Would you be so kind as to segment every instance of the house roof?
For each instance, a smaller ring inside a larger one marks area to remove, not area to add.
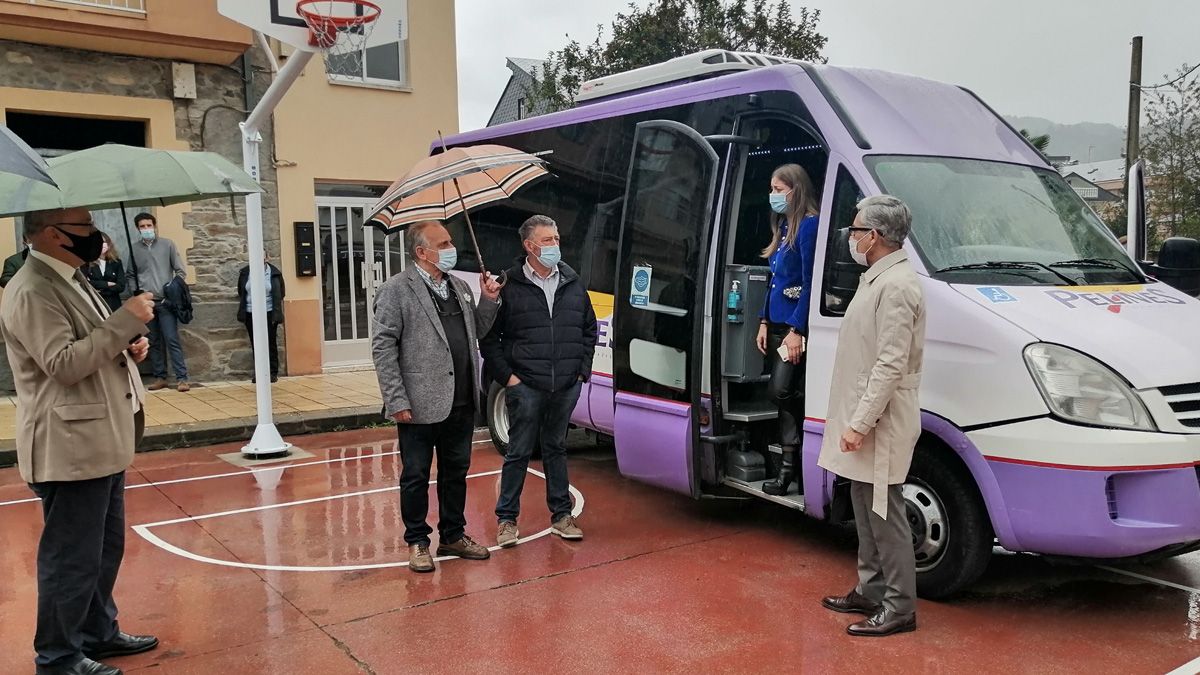
[[[1114,159],[1095,162],[1074,164],[1061,166],[1058,171],[1064,176],[1075,174],[1093,183],[1124,180],[1125,172],[1125,158]]]
[[[545,60],[513,57],[508,57],[507,60],[511,67],[517,68],[528,74],[536,79],[540,76]]]

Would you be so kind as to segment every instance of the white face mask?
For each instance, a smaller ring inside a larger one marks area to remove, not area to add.
[[[862,238],[856,240],[852,236],[849,240],[849,248],[851,257],[856,264],[865,267],[869,266],[868,264],[867,255],[874,246],[874,242],[866,251],[860,252],[857,245],[861,242]]]

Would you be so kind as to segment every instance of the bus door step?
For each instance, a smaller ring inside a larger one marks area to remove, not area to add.
[[[780,496],[769,495],[761,489],[766,480],[749,482],[726,476],[723,480],[724,485],[769,501],[794,509],[803,511],[804,507],[804,499],[802,494],[791,494]]]

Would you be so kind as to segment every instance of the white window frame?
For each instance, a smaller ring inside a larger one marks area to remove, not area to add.
[[[146,6],[146,0],[52,0],[46,4],[61,4],[76,5],[85,7],[123,12],[144,16],[147,14]],[[29,0],[29,4],[40,4],[35,0]],[[129,6],[131,5],[140,5],[140,7]]]
[[[362,76],[351,76],[327,72],[328,81],[332,84],[397,90],[402,91],[411,91],[411,75],[409,69],[409,39],[397,39],[399,66],[401,80],[393,80],[367,76],[366,45],[360,50],[360,61],[362,65]],[[385,16],[380,19],[388,25],[395,26],[398,20],[405,29],[401,34],[408,35],[408,10],[406,2],[403,6],[406,15],[398,19],[393,16]],[[375,26],[375,30],[383,30],[384,26]]]

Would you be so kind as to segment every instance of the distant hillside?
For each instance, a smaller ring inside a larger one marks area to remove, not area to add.
[[[1046,119],[1035,117],[1006,116],[1007,120],[1018,129],[1027,129],[1032,135],[1049,134],[1051,138],[1048,155],[1068,155],[1080,162],[1088,162],[1090,149],[1090,161],[1097,161],[1121,158],[1124,145],[1124,129],[1115,125],[1103,123],[1082,123],[1065,125],[1056,123]]]

